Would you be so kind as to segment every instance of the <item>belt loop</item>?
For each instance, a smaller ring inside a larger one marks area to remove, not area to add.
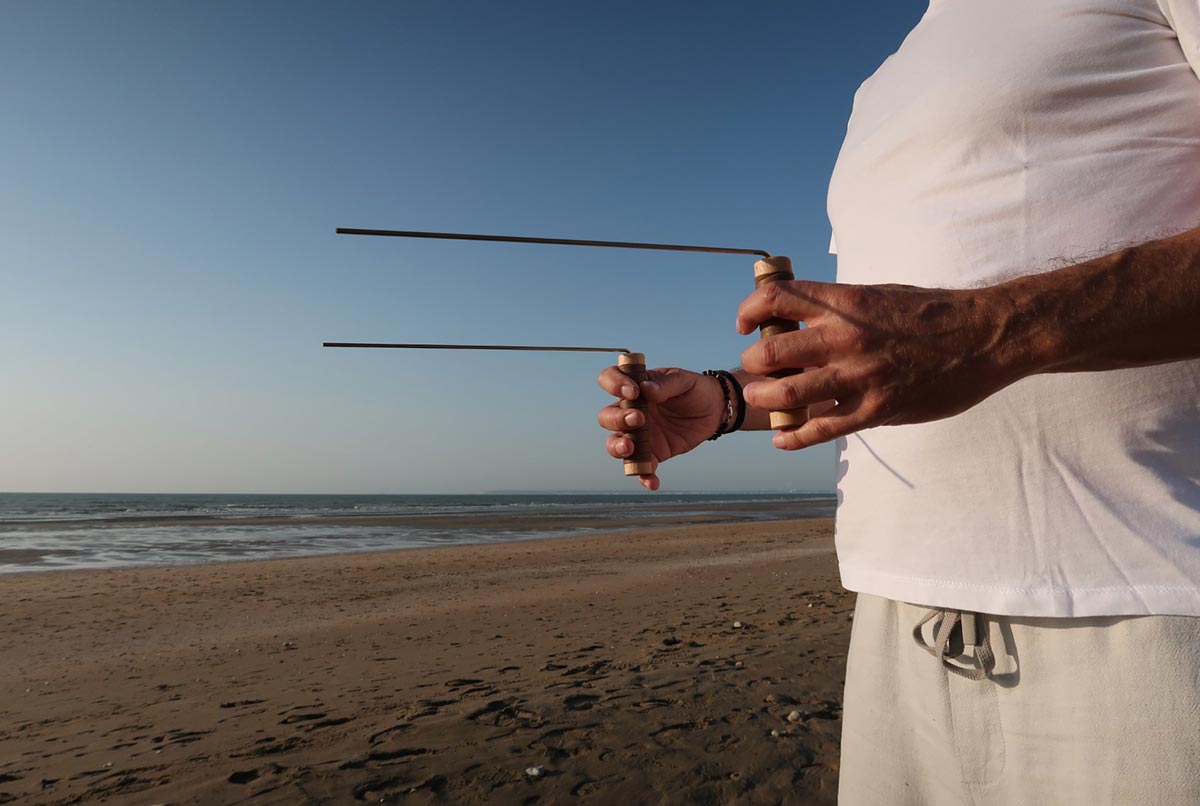
[[[977,637],[978,614],[969,612],[962,612],[962,633],[964,646],[975,647],[979,645]]]

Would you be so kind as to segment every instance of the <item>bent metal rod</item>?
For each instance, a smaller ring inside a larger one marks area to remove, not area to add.
[[[499,235],[351,228],[336,228],[336,234],[413,238],[558,245],[729,254],[754,255],[760,258],[754,265],[756,288],[771,283],[795,280],[790,259],[783,256],[773,256],[764,250],[690,245]],[[618,367],[639,384],[645,377],[645,355],[621,348],[483,345],[393,344],[370,343],[328,342],[323,346],[370,348],[550,351],[587,352],[619,352]],[[634,452],[624,463],[625,475],[641,475],[651,473],[653,467],[646,426],[629,433],[634,445]],[[771,428],[788,428],[800,426],[807,419],[805,409],[770,412]],[[760,325],[760,337],[765,338],[797,330],[798,322],[774,318]],[[646,409],[640,396],[636,401],[621,400],[621,408]],[[794,369],[772,374],[776,378],[795,374]]]
[[[718,247],[648,243],[571,239],[499,235],[463,234],[451,233],[349,228],[337,228],[335,233],[339,234],[438,239],[562,245],[694,252],[724,254],[734,254],[755,255],[770,259],[770,253],[760,250]]]
[[[323,347],[338,348],[414,349],[445,350],[539,351],[568,352],[597,352],[618,353],[618,368],[638,385],[646,379],[645,354],[632,352],[626,348],[524,345],[489,345],[410,343],[330,342],[324,342]],[[626,432],[633,444],[633,452],[624,461],[624,472],[627,477],[653,473],[653,464],[647,427],[648,418],[644,399],[640,396],[635,400],[622,399],[619,404],[622,409],[635,409],[643,411],[643,426]]]
[[[756,255],[762,258],[754,263],[755,287],[795,280],[790,259],[784,256],[774,256],[763,250],[704,246],[538,237],[350,228],[336,228],[336,234],[436,239],[543,244],[730,254]],[[770,412],[770,426],[775,429],[793,428],[802,425],[807,419],[806,408],[793,410]],[[766,338],[798,330],[798,322],[773,317],[760,325],[760,338]],[[799,370],[785,370],[771,374],[772,379],[798,374]]]

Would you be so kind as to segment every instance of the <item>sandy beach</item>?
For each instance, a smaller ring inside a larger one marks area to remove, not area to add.
[[[165,568],[15,574],[0,578],[2,645],[0,649],[0,803],[47,804],[564,803],[834,803],[841,692],[853,597],[838,586],[829,519],[714,524],[486,545]]]

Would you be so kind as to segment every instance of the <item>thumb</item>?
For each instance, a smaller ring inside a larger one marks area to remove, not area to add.
[[[653,374],[647,381],[642,383],[642,391],[647,401],[655,403],[662,403],[692,391],[701,375],[690,372],[676,369],[661,371]]]

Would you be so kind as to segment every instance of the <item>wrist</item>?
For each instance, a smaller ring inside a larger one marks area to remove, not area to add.
[[[712,441],[727,433],[731,433],[740,429],[744,421],[746,412],[746,406],[742,391],[741,385],[731,372],[723,370],[705,370],[702,375],[713,378],[719,386],[722,396],[722,405],[719,419],[712,436],[707,439]]]
[[[740,430],[745,431],[757,431],[772,430],[770,425],[768,412],[754,407],[745,401],[744,392],[741,396],[741,401],[745,411],[745,418]],[[764,376],[758,376],[750,373],[738,367],[732,373],[739,383],[739,388],[744,389],[746,385],[764,380]]]

